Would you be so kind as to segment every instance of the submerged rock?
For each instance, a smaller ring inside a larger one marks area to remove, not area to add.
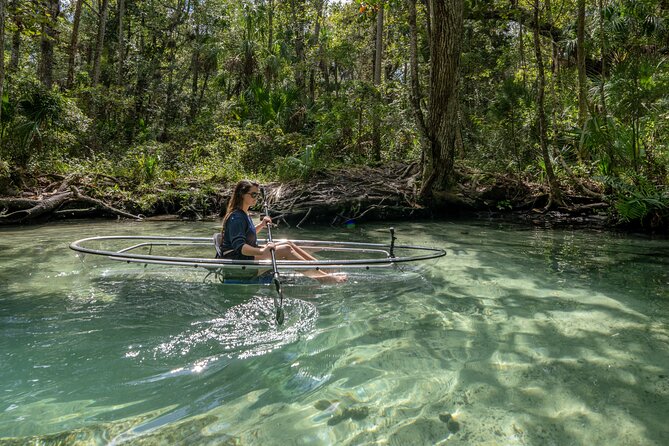
[[[330,401],[326,400],[319,400],[314,404],[314,408],[315,408],[322,411],[328,409],[331,405]]]
[[[448,429],[451,433],[455,433],[459,431],[460,429],[460,424],[453,418],[452,414],[448,413],[443,413],[445,414],[439,414],[439,419],[444,423],[446,423]]]

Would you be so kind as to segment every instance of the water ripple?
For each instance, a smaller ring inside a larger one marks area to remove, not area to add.
[[[165,358],[189,355],[201,358],[190,366],[191,372],[200,372],[211,360],[224,357],[242,359],[264,355],[284,345],[297,341],[300,336],[311,331],[318,317],[318,310],[312,303],[294,299],[285,299],[284,304],[286,319],[283,326],[278,326],[274,318],[276,310],[272,299],[256,295],[252,298],[228,309],[219,317],[213,319],[193,322],[188,330],[173,336],[168,340],[153,349],[154,358]]]

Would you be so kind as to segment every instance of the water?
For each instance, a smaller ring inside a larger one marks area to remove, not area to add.
[[[217,229],[215,223],[166,223],[88,222],[0,230],[0,444],[98,444],[386,445],[480,444],[493,445],[665,445],[669,434],[669,241],[598,233],[523,229],[497,225],[425,222],[396,224],[398,242],[446,247],[448,255],[416,272],[406,271],[395,274],[358,273],[343,285],[319,285],[306,282],[284,287],[286,321],[282,327],[275,323],[272,286],[232,286],[203,281],[203,271],[120,263],[87,255],[82,262],[67,246],[72,240],[95,235],[123,234],[208,236]],[[279,229],[275,237],[312,238],[383,242],[389,238],[383,225],[366,225],[351,229]]]

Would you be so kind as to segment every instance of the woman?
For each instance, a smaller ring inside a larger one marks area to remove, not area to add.
[[[242,260],[265,260],[271,258],[271,250],[275,249],[276,260],[316,260],[315,258],[292,242],[288,241],[275,243],[268,243],[260,248],[257,243],[257,232],[267,227],[272,221],[269,216],[265,216],[259,224],[255,226],[248,213],[251,206],[255,205],[260,194],[258,183],[242,179],[235,187],[228,204],[226,214],[223,220],[221,252],[223,258]],[[342,282],[346,280],[345,276],[329,274],[319,270],[305,271],[304,274],[322,282],[331,283]]]

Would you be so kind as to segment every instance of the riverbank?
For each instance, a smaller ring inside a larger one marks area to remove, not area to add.
[[[667,233],[667,227],[660,221],[620,223],[609,198],[599,193],[579,194],[572,186],[564,185],[564,204],[547,210],[548,195],[545,185],[501,176],[480,176],[473,172],[461,174],[457,188],[437,205],[420,202],[417,197],[419,177],[418,165],[395,163],[376,167],[364,167],[316,172],[307,179],[282,182],[270,182],[265,185],[268,203],[274,220],[291,226],[314,224],[343,225],[367,221],[429,219],[456,219],[463,218],[504,221],[543,227],[565,227],[655,233]],[[102,176],[74,176],[61,178],[52,175],[34,180],[32,188],[11,196],[0,197],[0,224],[25,224],[55,220],[85,218],[111,218],[204,220],[220,218],[224,214],[233,184],[219,184],[192,182],[178,185],[158,184],[151,187],[133,187],[115,178]],[[589,190],[597,188],[591,184]]]

